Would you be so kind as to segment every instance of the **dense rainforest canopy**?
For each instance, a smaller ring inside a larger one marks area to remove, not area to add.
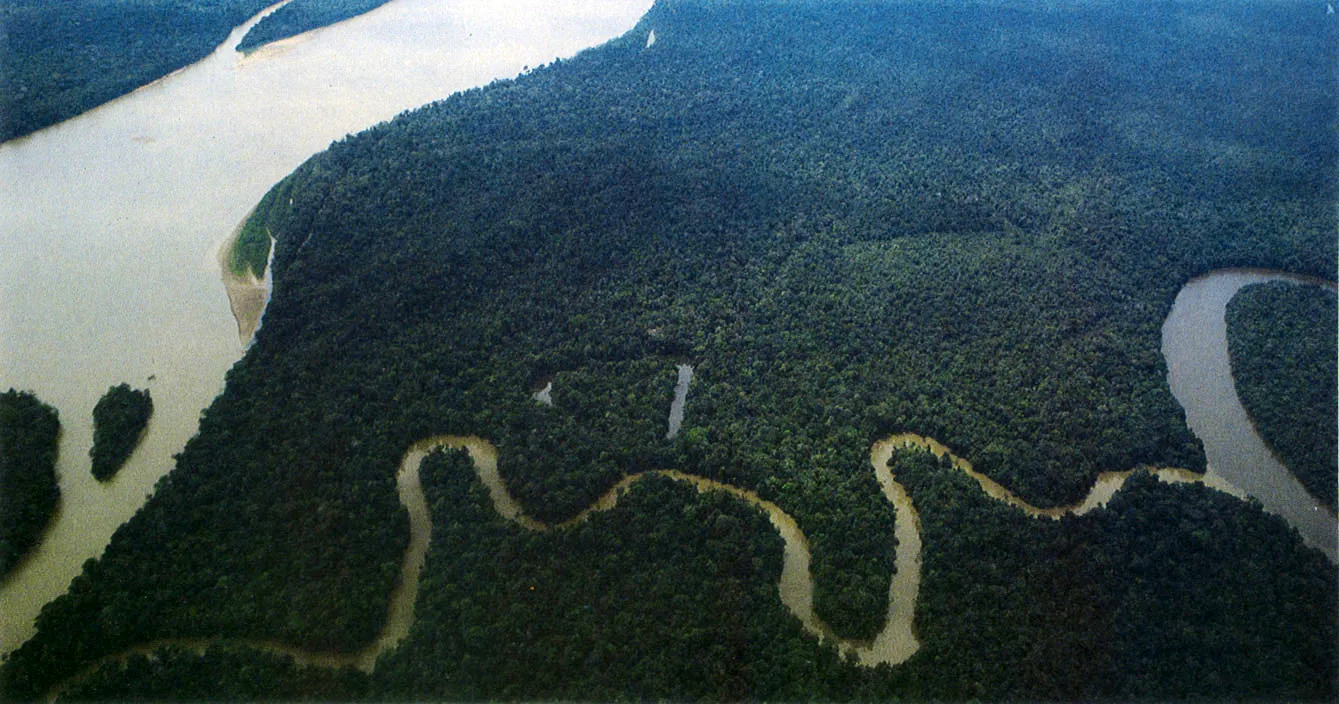
[[[498,446],[500,474],[531,516],[553,522],[575,515],[626,474],[668,466],[756,491],[794,516],[812,545],[818,614],[843,638],[870,638],[884,621],[894,557],[893,514],[868,463],[871,442],[893,431],[934,436],[1034,505],[1075,502],[1101,472],[1146,464],[1203,469],[1204,455],[1167,386],[1159,330],[1177,290],[1196,273],[1251,264],[1328,277],[1335,268],[1335,22],[1297,3],[793,2],[661,1],[623,38],[516,78],[457,95],[342,141],[289,176],[258,209],[248,231],[275,236],[274,291],[262,329],[153,498],[38,620],[38,633],[0,669],[0,686],[10,698],[36,697],[102,656],[165,637],[263,639],[315,650],[358,650],[379,632],[409,535],[394,479],[399,458],[413,441],[442,432],[483,436]],[[256,664],[288,698],[295,680],[371,698],[963,698],[1218,697],[1333,698],[1336,655],[1335,567],[1255,503],[1140,478],[1106,510],[1054,522],[1028,519],[924,455],[900,453],[893,459],[922,517],[925,566],[916,615],[922,650],[898,667],[861,668],[803,630],[776,599],[778,540],[758,514],[730,499],[648,479],[613,510],[567,531],[527,532],[492,513],[461,455],[435,455],[422,469],[435,525],[412,630],[363,682]],[[262,658],[226,652],[111,665],[95,678],[99,691],[170,696],[162,672],[196,673]],[[664,437],[677,362],[696,365],[682,432]],[[530,396],[552,380],[552,407]],[[205,696],[194,674],[181,696]]]
[[[1335,341],[1339,323],[1339,308],[1334,290],[1274,283],[1245,288],[1229,303],[1226,319],[1233,374],[1241,400],[1263,438],[1317,500],[1335,510],[1339,497],[1339,375],[1339,342]]]
[[[4,578],[30,548],[36,544],[56,508],[60,494],[55,469],[60,429],[58,412],[31,394],[11,389],[0,396],[0,579]]]
[[[99,481],[106,481],[112,478],[132,453],[138,444],[147,425],[153,410],[152,399],[148,390],[133,389],[127,384],[123,383],[112,387],[99,399],[93,410],[94,433],[92,446],[90,450],[91,472]]]
[[[272,4],[273,0],[38,0],[7,0],[0,4],[0,141],[12,139],[65,120],[127,93],[207,56],[239,25]],[[298,0],[263,20],[246,35],[242,46],[249,49],[359,14],[382,4],[387,0]]]

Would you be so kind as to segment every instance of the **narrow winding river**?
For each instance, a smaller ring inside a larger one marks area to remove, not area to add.
[[[872,641],[849,641],[833,631],[813,610],[814,585],[808,540],[797,521],[779,505],[748,489],[673,469],[653,470],[626,476],[576,516],[559,524],[545,524],[526,514],[499,474],[497,447],[477,436],[432,436],[416,442],[404,454],[397,477],[398,496],[410,515],[410,541],[402,560],[401,581],[390,597],[386,624],[378,638],[356,653],[310,652],[272,641],[242,641],[250,646],[290,655],[299,664],[329,667],[353,666],[371,673],[379,656],[397,645],[412,628],[420,575],[430,543],[433,527],[419,478],[419,465],[428,452],[442,447],[467,448],[479,481],[486,487],[497,515],[530,531],[563,530],[588,519],[593,514],[614,509],[623,495],[646,477],[659,476],[691,485],[701,492],[723,492],[764,512],[783,543],[783,563],[777,586],[779,600],[808,632],[833,645],[865,667],[903,663],[921,648],[914,623],[921,581],[922,549],[919,515],[909,494],[890,470],[889,459],[895,451],[906,448],[949,457],[953,467],[975,481],[983,493],[1035,519],[1056,519],[1068,515],[1083,515],[1106,504],[1136,471],[1147,471],[1166,483],[1197,482],[1242,498],[1246,495],[1211,469],[1202,474],[1175,468],[1146,468],[1107,472],[1099,476],[1083,499],[1069,506],[1039,508],[974,469],[971,463],[932,438],[906,433],[880,439],[870,450],[870,464],[884,496],[895,508],[896,570],[889,582],[888,607],[881,630]],[[1174,347],[1182,334],[1204,332],[1194,325],[1171,325],[1181,319],[1214,320],[1231,297],[1197,297],[1197,284],[1186,286],[1190,294],[1178,298],[1177,309],[1169,319],[1170,341]],[[106,662],[152,652],[158,647],[171,646],[204,652],[210,641],[195,639],[169,639],[144,644],[90,664],[71,681],[80,680]],[[680,365],[680,381],[671,410],[672,423],[682,423],[691,367]],[[1235,271],[1196,280],[1211,283],[1219,276],[1225,281],[1224,290],[1257,280],[1239,278]],[[1169,356],[1169,360],[1207,370],[1220,369],[1193,357]],[[1281,481],[1270,476],[1265,483]]]

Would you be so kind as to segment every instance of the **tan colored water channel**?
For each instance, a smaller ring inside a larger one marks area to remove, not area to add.
[[[497,450],[489,441],[475,436],[434,436],[417,442],[405,453],[396,479],[400,498],[411,516],[410,542],[402,563],[402,580],[391,597],[386,626],[374,642],[354,654],[312,652],[270,641],[233,641],[292,656],[298,664],[332,667],[353,666],[370,673],[379,655],[397,646],[412,626],[420,573],[429,546],[432,525],[419,479],[419,464],[428,453],[440,447],[464,448],[469,452],[479,481],[487,488],[494,510],[503,518],[531,531],[563,530],[586,520],[594,513],[615,509],[621,497],[648,476],[660,476],[692,485],[700,492],[720,491],[729,494],[764,512],[784,543],[782,572],[778,584],[778,598],[809,632],[833,644],[861,665],[900,664],[916,653],[920,646],[914,625],[921,570],[921,544],[919,518],[909,496],[888,468],[889,457],[899,449],[908,448],[950,457],[953,466],[975,480],[987,495],[1017,508],[1033,518],[1056,518],[1068,514],[1081,515],[1104,504],[1136,470],[1103,474],[1083,500],[1069,507],[1037,509],[973,468],[934,439],[899,433],[873,444],[870,463],[885,496],[895,507],[896,571],[889,585],[889,605],[883,628],[872,642],[839,638],[813,611],[814,580],[810,568],[811,557],[807,539],[794,518],[778,505],[759,496],[755,491],[676,470],[654,470],[626,476],[587,508],[565,522],[551,526],[529,517],[501,479],[497,466]],[[193,639],[168,639],[141,645],[90,666],[72,681],[82,678],[106,662],[126,659],[135,654],[151,654],[157,647],[172,646],[203,652],[210,641]],[[1149,469],[1159,479],[1169,482],[1202,482],[1204,477],[1181,469]],[[1219,481],[1205,482],[1235,493],[1233,489]]]
[[[1311,496],[1261,439],[1238,396],[1231,372],[1225,318],[1226,305],[1243,286],[1279,280],[1296,285],[1318,285],[1334,290],[1334,283],[1272,271],[1252,269],[1220,270],[1192,280],[1181,289],[1164,324],[1162,350],[1167,363],[1169,388],[1186,411],[1187,424],[1204,445],[1210,474],[1231,482],[1246,494],[1259,500],[1266,511],[1279,515],[1297,529],[1306,543],[1322,551],[1333,562],[1339,562],[1339,523],[1334,512]]]

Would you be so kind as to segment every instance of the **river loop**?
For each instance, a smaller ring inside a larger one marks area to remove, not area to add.
[[[493,509],[503,518],[531,531],[564,530],[586,520],[593,514],[614,509],[621,497],[646,477],[658,476],[689,484],[701,492],[724,492],[764,512],[784,543],[782,571],[778,583],[778,598],[808,632],[833,645],[862,666],[899,665],[916,653],[921,645],[915,635],[915,609],[920,583],[922,547],[918,514],[908,494],[887,466],[894,451],[912,449],[949,457],[954,467],[971,477],[989,497],[1013,506],[1032,518],[1054,519],[1067,514],[1082,515],[1105,504],[1135,471],[1148,471],[1166,483],[1199,482],[1236,494],[1231,485],[1184,470],[1156,468],[1103,473],[1083,500],[1071,506],[1039,509],[973,469],[972,465],[935,440],[912,434],[894,434],[872,445],[870,463],[884,496],[895,507],[896,571],[890,581],[888,611],[883,628],[872,641],[848,640],[837,635],[813,611],[814,582],[808,541],[793,517],[775,503],[762,498],[754,491],[677,470],[653,470],[624,477],[587,508],[560,524],[545,524],[529,516],[507,488],[498,471],[496,446],[479,436],[434,436],[414,443],[404,455],[397,476],[397,491],[410,516],[410,541],[402,562],[402,578],[391,597],[386,624],[381,634],[365,648],[355,653],[312,652],[269,640],[229,640],[236,643],[291,656],[297,664],[330,667],[351,666],[371,673],[379,656],[397,646],[412,626],[420,573],[428,550],[432,526],[419,478],[419,466],[428,453],[439,448],[463,448],[469,452],[478,480],[487,488]],[[212,641],[205,639],[166,639],[143,644],[96,662],[61,687],[80,680],[103,665],[170,646],[203,653]]]

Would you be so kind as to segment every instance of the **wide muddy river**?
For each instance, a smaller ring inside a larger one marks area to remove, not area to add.
[[[215,251],[269,187],[334,140],[412,108],[602,43],[630,29],[649,8],[652,0],[396,0],[366,15],[268,47],[246,57],[232,50],[246,29],[242,27],[208,59],[77,118],[0,146],[0,388],[28,389],[59,411],[62,428],[58,469],[62,493],[59,514],[34,552],[0,588],[0,653],[9,652],[31,635],[32,620],[42,605],[63,592],[86,559],[99,555],[116,527],[133,515],[197,427],[199,413],[221,389],[225,373],[243,351],[219,274]],[[156,410],[140,447],[113,481],[101,486],[88,473],[92,407],[109,386],[123,382],[151,390]]]

